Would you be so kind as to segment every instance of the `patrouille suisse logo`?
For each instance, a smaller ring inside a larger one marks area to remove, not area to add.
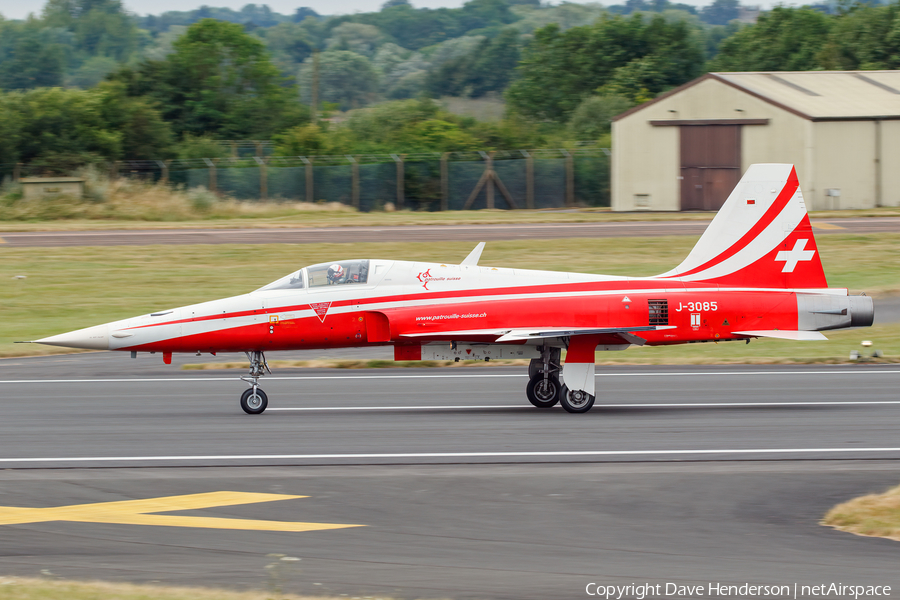
[[[274,521],[211,517],[164,515],[154,513],[203,509],[302,498],[307,496],[222,491],[187,495],[44,508],[6,507],[0,506],[0,525],[8,525],[63,521],[89,523],[139,525],[288,532],[300,532],[359,527],[364,525]]]
[[[461,280],[461,277],[440,277],[432,276],[430,272],[431,270],[430,268],[424,272],[420,272],[417,276],[418,281],[422,282],[425,289],[429,291],[428,284],[434,282],[453,281],[457,281]]]
[[[322,302],[320,303],[313,303],[309,304],[310,309],[312,309],[319,318],[320,322],[324,322],[326,316],[332,302]]]

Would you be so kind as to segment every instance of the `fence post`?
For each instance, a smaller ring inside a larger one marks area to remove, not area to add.
[[[24,165],[21,163],[16,163],[14,166],[13,176],[13,180],[17,182],[20,180],[21,176],[21,167]]]
[[[446,152],[441,155],[440,164],[441,188],[441,198],[440,211],[447,211],[449,204],[449,170],[448,165],[449,153]]]
[[[489,175],[486,182],[486,209],[495,209],[494,200],[494,179],[493,158],[496,152],[492,151],[487,156],[486,171]]]
[[[351,205],[359,211],[360,205],[359,169],[359,164],[355,157],[346,154],[346,157],[351,164],[351,170],[352,174],[351,183]]]
[[[161,171],[160,183],[164,185],[168,183],[168,171],[170,160],[165,161],[156,161],[157,165],[160,167]]]
[[[305,202],[314,203],[314,180],[313,163],[309,158],[303,156],[299,157],[305,163]]]
[[[564,149],[562,151],[565,157],[566,173],[566,186],[565,190],[566,202],[566,206],[571,208],[575,206],[574,197],[574,160],[572,154]]]
[[[535,209],[534,202],[534,159],[531,153],[524,150],[520,152],[525,155],[526,161],[526,208],[531,209]]]
[[[114,181],[118,178],[119,165],[119,161],[113,161],[110,166],[110,179]]]
[[[265,202],[268,198],[267,179],[267,167],[265,159],[256,156],[255,159],[259,166],[260,174],[260,199]]]
[[[397,202],[397,210],[401,210],[404,205],[404,200],[405,196],[404,191],[404,160],[406,155],[399,155],[391,154],[391,156],[394,160],[396,164],[396,180]]]
[[[209,183],[208,187],[211,192],[216,193],[217,189],[216,174],[216,165],[214,161],[204,157],[204,161],[208,167],[208,171]]]

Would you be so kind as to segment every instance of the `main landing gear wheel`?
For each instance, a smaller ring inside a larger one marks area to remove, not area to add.
[[[264,412],[267,407],[268,401],[267,396],[262,389],[256,387],[248,389],[241,395],[240,404],[242,409],[248,414],[260,414]]]
[[[585,413],[591,409],[595,401],[595,397],[581,390],[569,390],[564,384],[560,391],[560,403],[563,409],[570,413]]]
[[[561,385],[559,381],[555,376],[551,376],[545,379],[542,374],[530,380],[526,388],[526,394],[528,399],[535,407],[542,408],[549,408],[554,406],[559,402]]]

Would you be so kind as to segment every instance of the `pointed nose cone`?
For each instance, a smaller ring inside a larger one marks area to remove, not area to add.
[[[48,345],[76,348],[98,350],[109,350],[109,344],[108,325],[104,324],[41,339],[35,342]]]

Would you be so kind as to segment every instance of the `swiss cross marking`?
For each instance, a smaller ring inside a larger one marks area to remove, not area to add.
[[[797,265],[799,261],[811,261],[815,254],[815,250],[804,250],[808,240],[806,239],[800,239],[795,242],[793,249],[789,251],[779,251],[774,259],[777,261],[786,261],[781,273],[792,273]]]

